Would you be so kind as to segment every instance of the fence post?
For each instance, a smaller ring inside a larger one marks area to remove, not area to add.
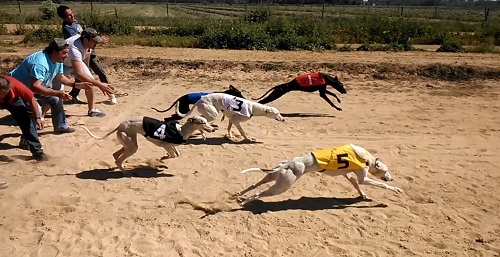
[[[90,1],[91,9],[91,14],[93,14],[93,0]]]
[[[487,22],[489,14],[490,9],[485,7],[485,11],[484,16],[485,14],[484,21],[485,22]]]
[[[20,0],[17,1],[18,5],[18,9],[20,14],[22,13],[21,7]]]
[[[323,20],[324,17],[325,8],[325,4],[323,1],[322,11],[322,15],[321,16]]]
[[[169,8],[168,1],[166,6],[167,8],[167,19],[169,16]]]

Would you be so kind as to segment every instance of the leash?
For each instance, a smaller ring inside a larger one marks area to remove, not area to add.
[[[129,96],[128,95],[128,93],[124,92],[126,93],[122,93],[115,91],[112,93],[117,97]]]

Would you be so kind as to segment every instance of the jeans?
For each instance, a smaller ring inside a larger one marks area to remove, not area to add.
[[[65,130],[68,128],[64,109],[63,105],[63,101],[61,98],[54,96],[35,95],[37,99],[39,104],[42,106],[46,104],[49,104],[51,108],[52,123],[54,128],[54,131],[57,132]]]
[[[12,103],[4,103],[0,104],[0,107],[7,109],[12,115],[16,121],[22,132],[21,140],[24,140],[27,144],[31,153],[34,154],[39,154],[43,153],[42,145],[41,145],[36,128],[36,124],[32,118],[32,113],[20,98],[18,100]]]

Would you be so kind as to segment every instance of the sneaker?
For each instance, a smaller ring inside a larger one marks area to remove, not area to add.
[[[76,131],[74,128],[69,128],[69,127],[63,130],[57,131],[54,132],[57,134],[61,134],[72,133]]]
[[[88,112],[88,116],[93,117],[104,117],[105,115],[105,113],[101,111],[96,108],[93,109],[89,111]]]
[[[117,100],[114,94],[110,94],[109,96],[109,100],[112,105],[115,105],[117,102]]]
[[[19,148],[25,150],[29,150],[29,146],[26,140],[25,139],[21,139],[19,143]]]
[[[42,152],[41,153],[39,152],[40,153],[35,153],[33,154],[33,158],[38,161],[45,161],[49,160],[49,156],[46,154]]]
[[[8,188],[8,183],[6,182],[0,181],[0,189],[4,189]]]

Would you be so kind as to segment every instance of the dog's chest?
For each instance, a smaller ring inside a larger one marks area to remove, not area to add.
[[[247,100],[242,98],[229,95],[223,95],[222,99],[222,103],[223,107],[229,111],[230,111],[239,115],[250,117],[252,116],[252,114],[249,102]]]
[[[143,117],[143,128],[145,132],[145,137],[149,137],[169,143],[176,144],[182,144],[186,142],[178,130],[176,125],[178,121],[172,121],[162,122],[156,119],[148,117]]]

